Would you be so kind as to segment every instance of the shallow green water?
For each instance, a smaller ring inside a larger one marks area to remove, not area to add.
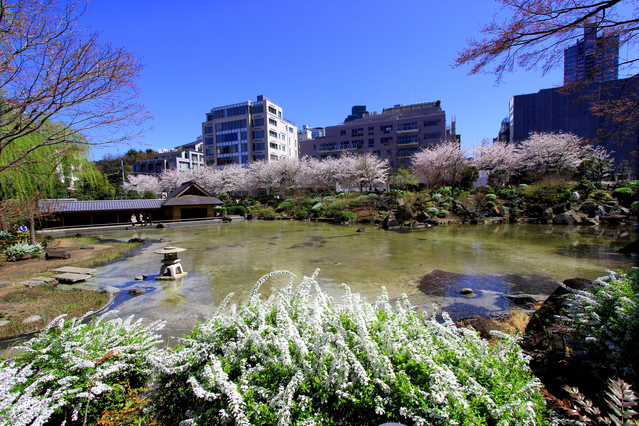
[[[99,268],[91,283],[97,285],[112,285],[124,289],[144,287],[146,294],[132,298],[124,291],[115,300],[120,317],[132,314],[149,319],[167,319],[167,334],[178,335],[191,329],[197,321],[203,321],[229,292],[235,292],[234,302],[244,301],[253,285],[261,276],[275,270],[288,270],[300,277],[320,268],[320,283],[329,294],[339,297],[341,282],[372,300],[379,295],[381,286],[385,285],[392,299],[405,292],[413,304],[429,309],[434,302],[451,312],[453,317],[503,311],[510,307],[503,294],[527,293],[545,295],[554,289],[556,281],[577,277],[593,279],[606,274],[606,269],[626,269],[635,265],[637,259],[615,253],[616,249],[636,239],[633,229],[625,228],[588,228],[533,225],[465,225],[445,226],[404,233],[383,230],[369,226],[364,233],[356,233],[358,226],[339,226],[316,222],[282,221],[239,221],[229,224],[216,224],[167,229],[139,229],[102,234],[104,238],[128,239],[135,236],[154,239],[165,238],[168,242],[151,244],[129,259]],[[183,267],[190,274],[178,282],[162,282],[153,280],[159,272],[161,257],[152,252],[168,244],[188,249],[180,255]],[[262,294],[269,293],[270,288],[283,286],[287,278],[277,277],[263,285]],[[460,296],[458,289],[470,286],[475,292],[472,297]],[[138,283],[133,278],[141,274],[149,276],[147,280]]]

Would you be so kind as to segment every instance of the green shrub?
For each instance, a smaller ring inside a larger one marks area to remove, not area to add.
[[[7,261],[15,261],[21,258],[28,258],[42,256],[44,253],[44,246],[40,243],[31,244],[23,241],[24,242],[19,242],[7,247],[3,253]]]
[[[245,206],[241,205],[230,205],[227,209],[227,214],[232,215],[239,215],[243,216],[247,214],[248,210]]]
[[[326,204],[326,210],[338,211],[342,211],[346,210],[350,207],[350,203],[348,200],[342,199],[337,199],[335,200],[330,202]]]
[[[613,200],[612,196],[610,195],[608,191],[602,190],[596,190],[591,194],[591,198],[599,202],[608,201]]]
[[[438,215],[439,214],[439,210],[438,209],[434,207],[429,207],[431,208],[426,209],[426,213],[430,216],[433,217]]]
[[[444,196],[452,196],[452,191],[451,187],[444,187],[440,189],[439,192],[440,193]]]
[[[142,197],[144,199],[156,199],[158,198],[156,194],[152,191],[151,190],[147,190],[143,192]]]
[[[486,194],[484,198],[488,201],[495,201],[497,198],[498,197],[494,194],[488,193],[490,194]]]
[[[637,215],[638,213],[639,215],[639,201],[636,201],[631,204],[630,208],[633,214]]]
[[[347,222],[352,222],[356,220],[356,215],[354,212],[348,211],[344,211],[342,212],[341,213],[342,221]]]
[[[286,200],[279,204],[276,209],[277,212],[286,211],[288,211],[294,209],[297,205],[297,203],[293,200]]]
[[[416,313],[404,294],[392,307],[386,290],[372,305],[344,285],[341,303],[335,303],[316,281],[317,272],[293,288],[293,275],[285,271],[276,271],[261,278],[252,290],[246,303],[226,309],[226,298],[214,316],[185,337],[171,355],[164,358],[153,401],[154,412],[168,424],[177,424],[189,415],[192,424],[319,425],[347,424],[358,425],[376,425],[386,422],[400,422],[406,424],[522,424],[531,425],[544,424],[546,413],[539,382],[531,373],[516,341],[501,333],[499,343],[491,345],[471,329],[458,329],[445,313],[443,322]],[[271,275],[288,274],[292,277],[287,286],[266,299],[260,298],[260,287]]]
[[[255,204],[249,207],[248,212],[257,218],[270,216],[274,214],[274,210],[272,207],[265,205],[262,204],[258,201],[256,201]]]
[[[53,424],[82,425],[85,415],[89,424],[95,425],[105,410],[124,410],[129,390],[141,390],[149,386],[155,359],[161,359],[157,345],[162,340],[155,332],[163,327],[163,322],[156,322],[144,327],[140,321],[132,322],[132,318],[104,321],[105,315],[84,324],[82,318],[65,321],[63,317],[58,317],[36,336],[19,347],[22,352],[0,364],[0,425],[32,425]]]
[[[613,377],[620,377],[636,385],[639,374],[639,341],[636,337],[639,331],[639,269],[634,267],[631,273],[611,273],[606,277],[598,278],[585,291],[570,290],[573,294],[567,297],[564,320],[575,334],[575,355],[588,365],[589,369],[602,378]]]
[[[303,220],[308,218],[309,214],[310,213],[306,210],[298,210],[296,213],[296,218],[299,220]]]
[[[448,210],[442,209],[438,212],[437,217],[442,218],[444,218],[448,216],[449,212]]]
[[[490,209],[495,207],[496,205],[494,201],[487,201],[485,205],[486,205],[486,207]]]
[[[217,216],[219,212],[219,216],[224,216],[228,214],[228,211],[226,207],[225,207],[217,206],[219,207],[215,207],[214,210],[216,213]]]

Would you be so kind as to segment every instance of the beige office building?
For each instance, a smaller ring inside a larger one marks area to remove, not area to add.
[[[296,126],[284,118],[282,108],[263,96],[258,96],[256,101],[248,101],[241,103],[213,108],[206,116],[206,121],[201,125],[205,144],[205,158],[207,164],[222,167],[233,164],[247,165],[251,162],[264,160],[269,161],[276,161],[286,158],[299,158],[298,130]]]

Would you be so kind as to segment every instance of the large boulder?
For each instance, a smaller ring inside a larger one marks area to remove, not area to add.
[[[383,227],[388,229],[392,228],[396,228],[400,226],[400,225],[395,216],[391,214],[388,214],[384,219],[382,223]]]
[[[477,217],[477,208],[473,205],[456,200],[453,200],[453,211],[457,214],[461,216],[468,217]]]
[[[564,213],[565,213],[571,209],[571,203],[568,201],[565,202],[552,207],[552,211],[554,215],[558,215]]]
[[[49,260],[52,259],[69,259],[72,255],[66,251],[62,250],[48,250],[45,255],[45,259]]]
[[[397,221],[401,224],[407,221],[409,221],[413,219],[414,215],[410,208],[409,208],[405,206],[399,206],[397,209],[397,213],[396,215]]]
[[[600,213],[602,208],[595,203],[593,202],[586,202],[581,205],[579,211],[582,213],[586,214],[589,218],[593,218],[597,216],[599,211]]]
[[[573,217],[569,214],[565,213],[560,213],[562,214],[557,214],[553,219],[553,224],[556,225],[569,225],[571,226],[575,224],[575,221]]]
[[[424,222],[427,220],[431,219],[431,216],[424,212],[419,212],[415,217],[415,219],[419,222]]]

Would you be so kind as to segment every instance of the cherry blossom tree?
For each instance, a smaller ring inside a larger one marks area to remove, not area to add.
[[[339,164],[337,159],[330,157],[319,160],[312,157],[304,157],[301,162],[300,179],[304,186],[317,194],[328,193],[334,193],[336,189]]]
[[[418,179],[429,187],[453,186],[457,186],[461,180],[465,169],[469,165],[468,152],[467,148],[460,148],[456,141],[449,141],[423,149],[413,155],[411,163],[413,172]]]
[[[365,190],[371,190],[378,186],[382,186],[386,184],[388,179],[388,161],[380,159],[377,155],[367,151],[366,153],[343,156],[336,161],[339,166],[338,178],[341,188],[356,189],[362,192]]]
[[[521,163],[528,168],[541,174],[556,174],[560,176],[566,173],[574,172],[580,164],[582,160],[587,152],[583,142],[578,136],[568,133],[558,132],[560,133],[532,133],[529,138],[521,142],[519,149]]]
[[[154,175],[148,175],[140,174],[138,175],[129,175],[127,179],[123,186],[123,189],[128,190],[132,190],[136,191],[141,194],[147,191],[151,191],[158,195],[163,190],[160,183],[160,179]]]
[[[501,141],[496,141],[490,142],[485,138],[479,145],[472,148],[470,152],[473,157],[473,162],[478,169],[487,172],[489,176],[494,175],[503,176],[503,179],[507,182],[512,174],[518,169],[521,168],[521,164],[519,152],[515,148],[517,146]],[[499,182],[502,184],[505,182]]]

